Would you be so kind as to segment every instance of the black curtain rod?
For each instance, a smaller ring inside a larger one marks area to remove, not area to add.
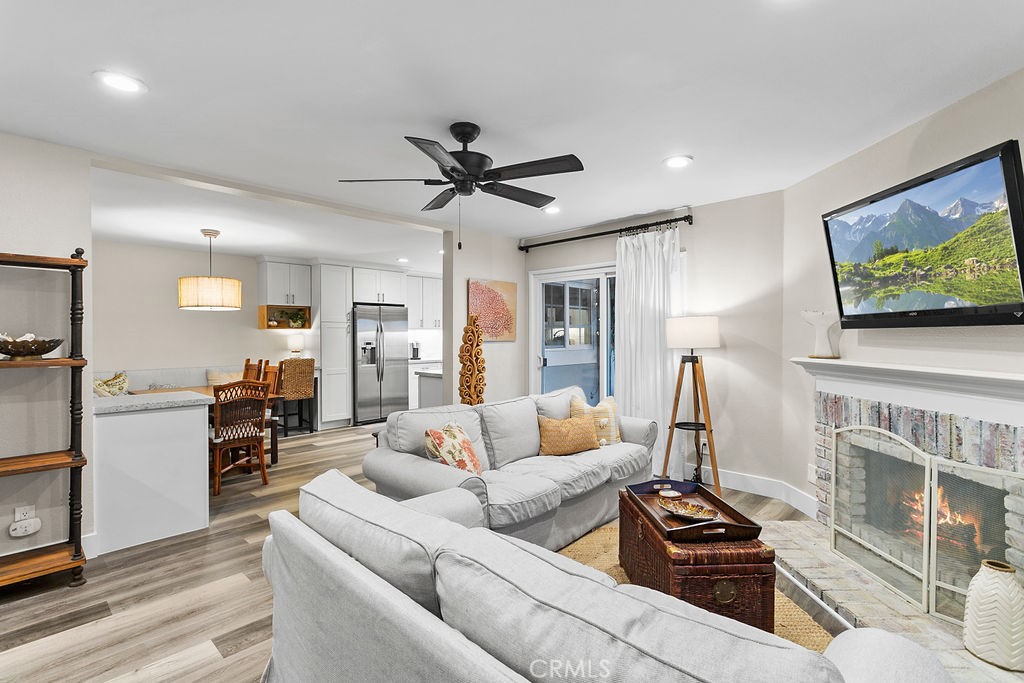
[[[553,240],[526,245],[518,245],[520,251],[528,252],[532,248],[547,246],[616,234],[621,235],[631,232],[645,231],[651,228],[682,222],[693,225],[693,217],[691,213],[681,217],[631,226],[599,232]]]

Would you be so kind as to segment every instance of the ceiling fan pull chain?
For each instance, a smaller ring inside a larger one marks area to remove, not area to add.
[[[458,250],[462,250],[461,231],[461,194],[458,199],[458,228],[459,228],[458,245],[457,243]]]

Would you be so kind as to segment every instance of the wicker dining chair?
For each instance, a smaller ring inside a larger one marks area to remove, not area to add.
[[[244,362],[242,379],[247,380],[260,381],[263,373],[263,369],[267,362],[261,359],[256,361],[255,363],[251,362],[250,358],[246,358]]]
[[[222,475],[233,469],[260,470],[263,485],[268,484],[264,447],[264,429],[268,390],[268,385],[264,382],[244,380],[214,387],[214,415],[209,442],[214,478],[213,495],[220,495]]]
[[[310,433],[314,432],[313,413],[311,404],[316,394],[314,372],[315,359],[311,358],[291,358],[281,362],[281,393],[284,407],[282,413],[281,425],[284,431],[284,437],[289,435],[289,418],[293,416],[297,418],[296,429],[306,429]],[[289,412],[289,405],[297,406],[295,413]]]

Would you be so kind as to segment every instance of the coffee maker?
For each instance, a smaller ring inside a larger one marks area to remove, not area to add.
[[[411,360],[420,360],[420,344],[421,343],[417,342],[410,343]]]

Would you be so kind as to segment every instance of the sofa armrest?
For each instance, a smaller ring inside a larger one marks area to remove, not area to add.
[[[644,445],[650,451],[653,447],[657,439],[658,433],[658,426],[657,422],[647,419],[625,416],[620,417],[620,435],[623,441]]]
[[[474,493],[462,488],[453,488],[412,498],[401,502],[405,506],[423,513],[438,516],[462,525],[468,528],[479,527],[485,527],[484,508]]]
[[[906,683],[952,683],[952,679],[935,654],[902,636],[875,628],[858,628],[844,631],[828,645],[824,654],[841,672],[846,683],[875,683],[879,681],[900,681]]]
[[[478,476],[462,470],[412,454],[395,451],[386,447],[380,447],[370,451],[363,459],[363,474],[374,483],[378,491],[384,495],[401,500],[454,488],[463,488],[476,495],[480,505],[486,505],[487,501],[485,482]]]

